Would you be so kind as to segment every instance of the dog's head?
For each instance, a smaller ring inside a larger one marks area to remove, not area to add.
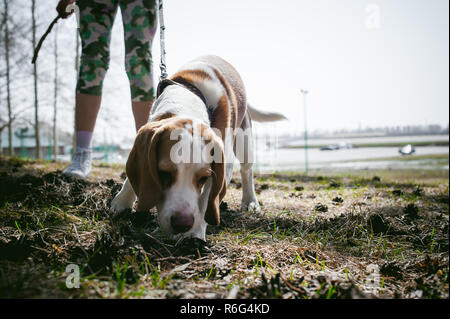
[[[127,176],[138,198],[137,210],[146,211],[156,206],[158,211],[158,220],[161,228],[169,234],[181,234],[186,237],[197,237],[203,239],[206,227],[205,221],[209,224],[217,226],[220,222],[220,212],[219,205],[226,191],[223,142],[211,128],[203,124],[193,123],[192,120],[175,117],[171,117],[148,123],[139,130],[126,165]]]

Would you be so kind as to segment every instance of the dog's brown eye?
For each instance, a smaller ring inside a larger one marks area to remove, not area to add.
[[[164,171],[159,171],[159,175],[161,183],[164,188],[170,187],[173,184],[174,180],[172,173]]]

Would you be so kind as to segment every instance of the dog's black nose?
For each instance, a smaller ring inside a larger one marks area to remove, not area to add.
[[[192,227],[194,223],[194,216],[191,214],[184,213],[180,212],[177,212],[172,215],[170,219],[171,225],[175,233],[183,233],[189,231]]]

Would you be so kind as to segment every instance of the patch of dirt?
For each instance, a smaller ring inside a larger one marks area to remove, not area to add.
[[[448,181],[442,180],[437,183],[425,183],[418,178],[413,182],[395,181],[385,177],[339,177],[288,175],[256,175],[256,188],[262,208],[260,212],[240,212],[242,185],[238,176],[234,176],[221,207],[221,225],[207,228],[207,243],[194,239],[179,241],[171,240],[159,230],[155,211],[145,212],[130,210],[114,216],[109,215],[110,202],[120,189],[124,178],[123,167],[95,166],[93,177],[83,181],[61,176],[62,167],[60,163],[25,161],[14,158],[0,157],[0,297],[109,298],[314,298],[448,298],[448,230],[449,224]],[[66,267],[71,264],[79,265],[81,279],[81,289],[68,289],[65,284]]]

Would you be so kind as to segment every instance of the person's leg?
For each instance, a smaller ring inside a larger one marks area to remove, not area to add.
[[[132,101],[132,109],[135,121],[136,132],[144,125],[148,122],[150,111],[153,103],[153,99],[149,101],[140,102],[138,101]]]
[[[62,173],[80,178],[86,178],[91,169],[91,143],[97,117],[100,108],[103,83],[105,76],[109,66],[111,33],[114,20],[118,6],[118,0],[87,0],[76,2],[80,10],[80,36],[82,44],[82,52],[76,94],[75,126],[76,134],[76,148],[71,165]]]
[[[127,75],[129,79],[132,101],[132,108],[136,126],[136,130],[147,123],[151,107],[153,103],[155,94],[154,87],[152,64],[151,46],[157,26],[156,11],[156,0],[120,0],[120,3],[124,28],[125,47],[126,51],[125,62]]]
[[[86,148],[91,148],[91,143],[92,137],[97,117],[100,107],[102,98],[101,95],[91,95],[87,94],[77,93],[76,96],[75,122],[76,138],[76,143],[77,147]]]
[[[82,131],[93,132],[101,102],[103,82],[109,67],[110,57],[110,51],[111,33],[118,6],[118,0],[85,0],[83,1],[76,1],[80,11],[80,29],[79,31],[82,44],[82,50],[78,80],[77,84],[76,107],[76,131]]]

